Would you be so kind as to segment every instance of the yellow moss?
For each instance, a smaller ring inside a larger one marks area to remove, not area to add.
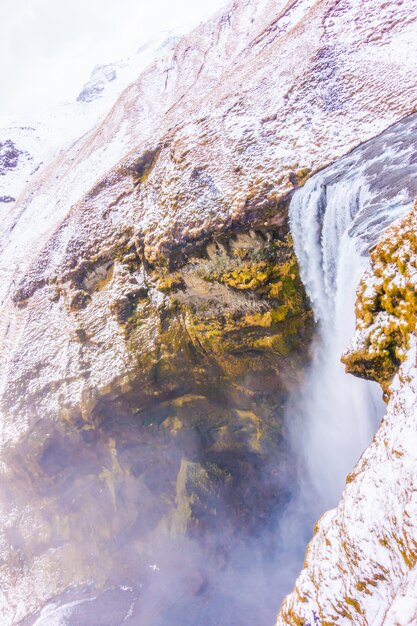
[[[294,172],[292,180],[293,184],[298,187],[302,186],[305,183],[309,176],[312,170],[308,167],[304,167],[299,169]]]
[[[148,282],[160,290],[169,293],[181,289],[174,298],[165,298],[163,309],[157,309],[147,293],[132,302],[127,298],[121,302],[121,317],[130,352],[136,356],[138,368],[144,377],[150,390],[156,386],[163,392],[175,385],[182,375],[204,380],[204,368],[215,365],[220,373],[234,383],[249,375],[256,385],[262,386],[260,371],[265,368],[271,375],[280,357],[295,357],[292,366],[298,371],[298,357],[309,341],[314,322],[300,277],[291,239],[268,241],[266,235],[248,238],[247,234],[237,246],[216,244],[209,252],[209,258],[196,257],[176,271],[167,273],[160,267],[155,267],[148,277]],[[216,282],[222,286],[211,286]],[[250,247],[253,240],[256,247]],[[241,291],[235,294],[231,290]]]
[[[163,423],[163,428],[164,428],[169,431],[171,435],[176,435],[182,430],[183,426],[183,422],[176,417],[171,417],[173,418],[166,418]]]
[[[156,282],[156,288],[163,292],[168,292],[185,287],[181,276],[178,272],[174,272],[168,274],[164,276],[159,277]]]
[[[243,317],[242,320],[243,325],[247,326],[270,327],[273,322],[273,315],[272,311],[266,311],[268,312],[260,313],[248,314]]]
[[[356,342],[355,349],[349,350],[341,357],[348,371],[362,377],[378,381],[387,392],[389,385],[408,349],[410,335],[416,332],[417,318],[417,286],[416,282],[417,262],[417,241],[416,237],[417,203],[411,212],[398,224],[391,226],[385,233],[381,240],[371,251],[371,269],[359,285],[356,308],[357,324],[361,331],[360,341]]]
[[[361,606],[358,601],[353,598],[346,597],[346,604],[353,607],[358,614],[362,615],[363,611],[362,612]]]
[[[253,450],[257,452],[261,451],[262,428],[261,426],[262,422],[261,418],[252,411],[236,410],[236,412],[241,420],[250,422],[256,429],[254,433],[250,439],[250,444]]]
[[[174,399],[170,401],[170,406],[171,405],[177,408],[182,407],[187,404],[191,404],[195,402],[200,400],[204,401],[206,396],[191,394],[186,394],[178,398],[174,398]]]
[[[229,286],[236,289],[256,289],[266,283],[271,278],[271,269],[264,260],[258,263],[246,264],[231,272],[227,272],[219,276],[220,281]]]

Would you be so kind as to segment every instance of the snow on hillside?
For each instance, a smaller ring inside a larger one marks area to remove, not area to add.
[[[0,206],[4,212],[7,206],[12,206],[31,177],[54,158],[87,133],[107,114],[123,90],[156,58],[169,52],[177,41],[177,37],[164,33],[142,45],[134,55],[111,64],[95,66],[90,78],[80,91],[76,101],[57,104],[44,111],[35,113],[33,117],[25,119],[6,117],[0,118]]]

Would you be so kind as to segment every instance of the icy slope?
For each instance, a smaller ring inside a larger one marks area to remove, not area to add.
[[[0,118],[0,203],[3,213],[6,209],[5,204],[13,204],[29,180],[52,160],[91,130],[110,109],[120,94],[156,56],[165,54],[175,44],[175,38],[161,35],[140,48],[137,53],[128,58],[108,65],[95,67],[88,82],[83,87],[76,101],[52,106],[49,110],[35,112],[30,119],[14,119],[9,116]]]

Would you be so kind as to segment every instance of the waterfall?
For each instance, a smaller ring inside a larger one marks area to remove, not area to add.
[[[302,422],[301,453],[312,485],[324,507],[334,506],[340,496],[346,476],[353,467],[361,452],[371,440],[378,418],[382,413],[379,387],[346,375],[340,357],[354,331],[354,307],[356,287],[368,260],[359,253],[356,240],[348,233],[354,214],[363,203],[364,189],[354,181],[349,184],[345,181],[326,188],[320,179],[313,181],[295,195],[291,205],[290,219],[295,248],[300,264],[301,275],[313,307],[319,333],[307,382],[298,399],[298,426]],[[296,437],[300,447],[300,430]]]
[[[328,168],[315,175],[293,196],[290,207],[290,225],[302,278],[311,302],[318,327],[318,335],[306,384],[291,404],[290,416],[293,444],[296,448],[305,474],[303,481],[313,496],[315,515],[335,505],[340,497],[346,477],[371,439],[383,410],[381,392],[378,385],[346,375],[340,357],[354,331],[354,309],[357,285],[368,262],[368,250],[378,239],[384,228],[410,208],[417,191],[415,182],[411,189],[408,176],[417,174],[416,156],[417,116],[406,118],[369,142],[364,144]]]

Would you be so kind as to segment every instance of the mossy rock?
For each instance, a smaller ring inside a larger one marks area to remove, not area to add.
[[[365,274],[358,288],[356,308],[357,330],[354,340],[342,357],[342,361],[346,366],[347,371],[357,376],[379,382],[386,392],[389,388],[390,384],[406,354],[409,346],[410,336],[416,332],[417,318],[417,202],[411,211],[400,223],[396,223],[386,230],[380,241],[370,252],[371,265]]]

